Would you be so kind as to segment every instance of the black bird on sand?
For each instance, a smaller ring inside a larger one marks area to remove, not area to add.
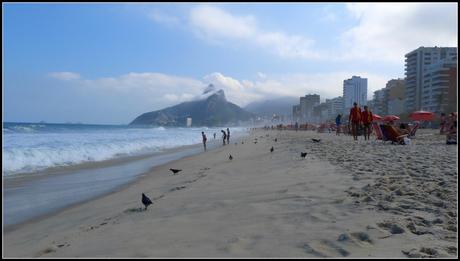
[[[151,200],[143,193],[142,194],[142,203],[145,207],[145,210],[147,210],[147,207],[152,204],[153,204]]]
[[[233,158],[231,154],[230,153],[229,160],[232,160]]]
[[[320,142],[322,140],[320,139],[316,139],[312,138],[312,141],[316,142]]]
[[[307,153],[308,152],[301,152],[301,157],[304,158],[306,157]]]
[[[172,171],[174,175],[175,174],[179,172],[183,170],[179,169],[174,169],[170,168],[170,171]]]
[[[277,142],[277,138],[276,137],[274,141]]]
[[[270,152],[273,152],[274,150],[273,145],[270,150]]]

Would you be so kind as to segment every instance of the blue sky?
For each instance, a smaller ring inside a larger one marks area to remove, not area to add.
[[[357,74],[368,78],[368,98],[376,90],[384,87],[387,80],[404,77],[404,54],[421,46],[457,46],[457,4],[264,4],[3,4],[3,67],[4,121],[28,121],[106,123],[125,124],[143,112],[159,109],[196,98],[207,84],[211,83],[225,90],[228,100],[242,106],[254,101],[280,96],[299,96],[318,92],[323,100],[341,95],[343,80]]]

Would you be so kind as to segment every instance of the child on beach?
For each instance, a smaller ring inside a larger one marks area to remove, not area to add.
[[[336,122],[337,131],[336,129],[336,135],[339,135],[340,133],[341,123],[341,119],[342,115],[340,114],[339,113],[335,120]]]

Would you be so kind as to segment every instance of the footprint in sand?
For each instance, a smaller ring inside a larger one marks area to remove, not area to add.
[[[40,251],[37,255],[37,257],[39,257],[47,254],[52,253],[57,251],[57,247],[53,245],[53,246],[46,247],[46,248]]]
[[[316,257],[345,257],[349,255],[350,254],[348,251],[332,242],[328,240],[322,240],[320,241],[314,241],[310,243],[305,243],[301,245],[301,247],[304,251],[305,252]]]
[[[346,243],[350,242],[360,246],[365,246],[371,244],[373,244],[373,242],[368,234],[364,232],[353,232],[349,234],[347,233],[340,234],[338,238],[337,237],[337,241],[344,243]]]
[[[53,241],[51,246],[49,246],[44,249],[37,254],[38,257],[55,252],[60,248],[67,247],[69,247],[71,244],[67,242],[59,243],[57,243]]]
[[[178,186],[180,187],[176,187],[169,190],[171,192],[181,190],[186,188],[186,186]]]
[[[379,226],[377,227],[379,227],[390,232],[392,234],[401,234],[405,232],[405,230],[400,226],[394,222],[390,221],[386,221],[384,222],[376,224]]]

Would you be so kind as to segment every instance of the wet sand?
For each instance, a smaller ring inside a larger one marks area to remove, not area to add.
[[[223,147],[156,167],[134,183],[119,191],[64,210],[45,219],[32,221],[4,234],[4,257],[453,257],[457,256],[457,147],[444,145],[444,137],[431,130],[419,130],[411,146],[394,145],[362,140],[354,142],[351,137],[325,133],[257,130],[241,142]],[[143,192],[155,202],[145,212],[140,201]],[[169,171],[170,167],[184,169],[175,176]],[[300,152],[309,152],[305,159],[300,158]],[[312,142],[310,138],[321,138],[319,143]],[[269,153],[272,145],[275,152]],[[230,153],[234,160],[228,159]]]

